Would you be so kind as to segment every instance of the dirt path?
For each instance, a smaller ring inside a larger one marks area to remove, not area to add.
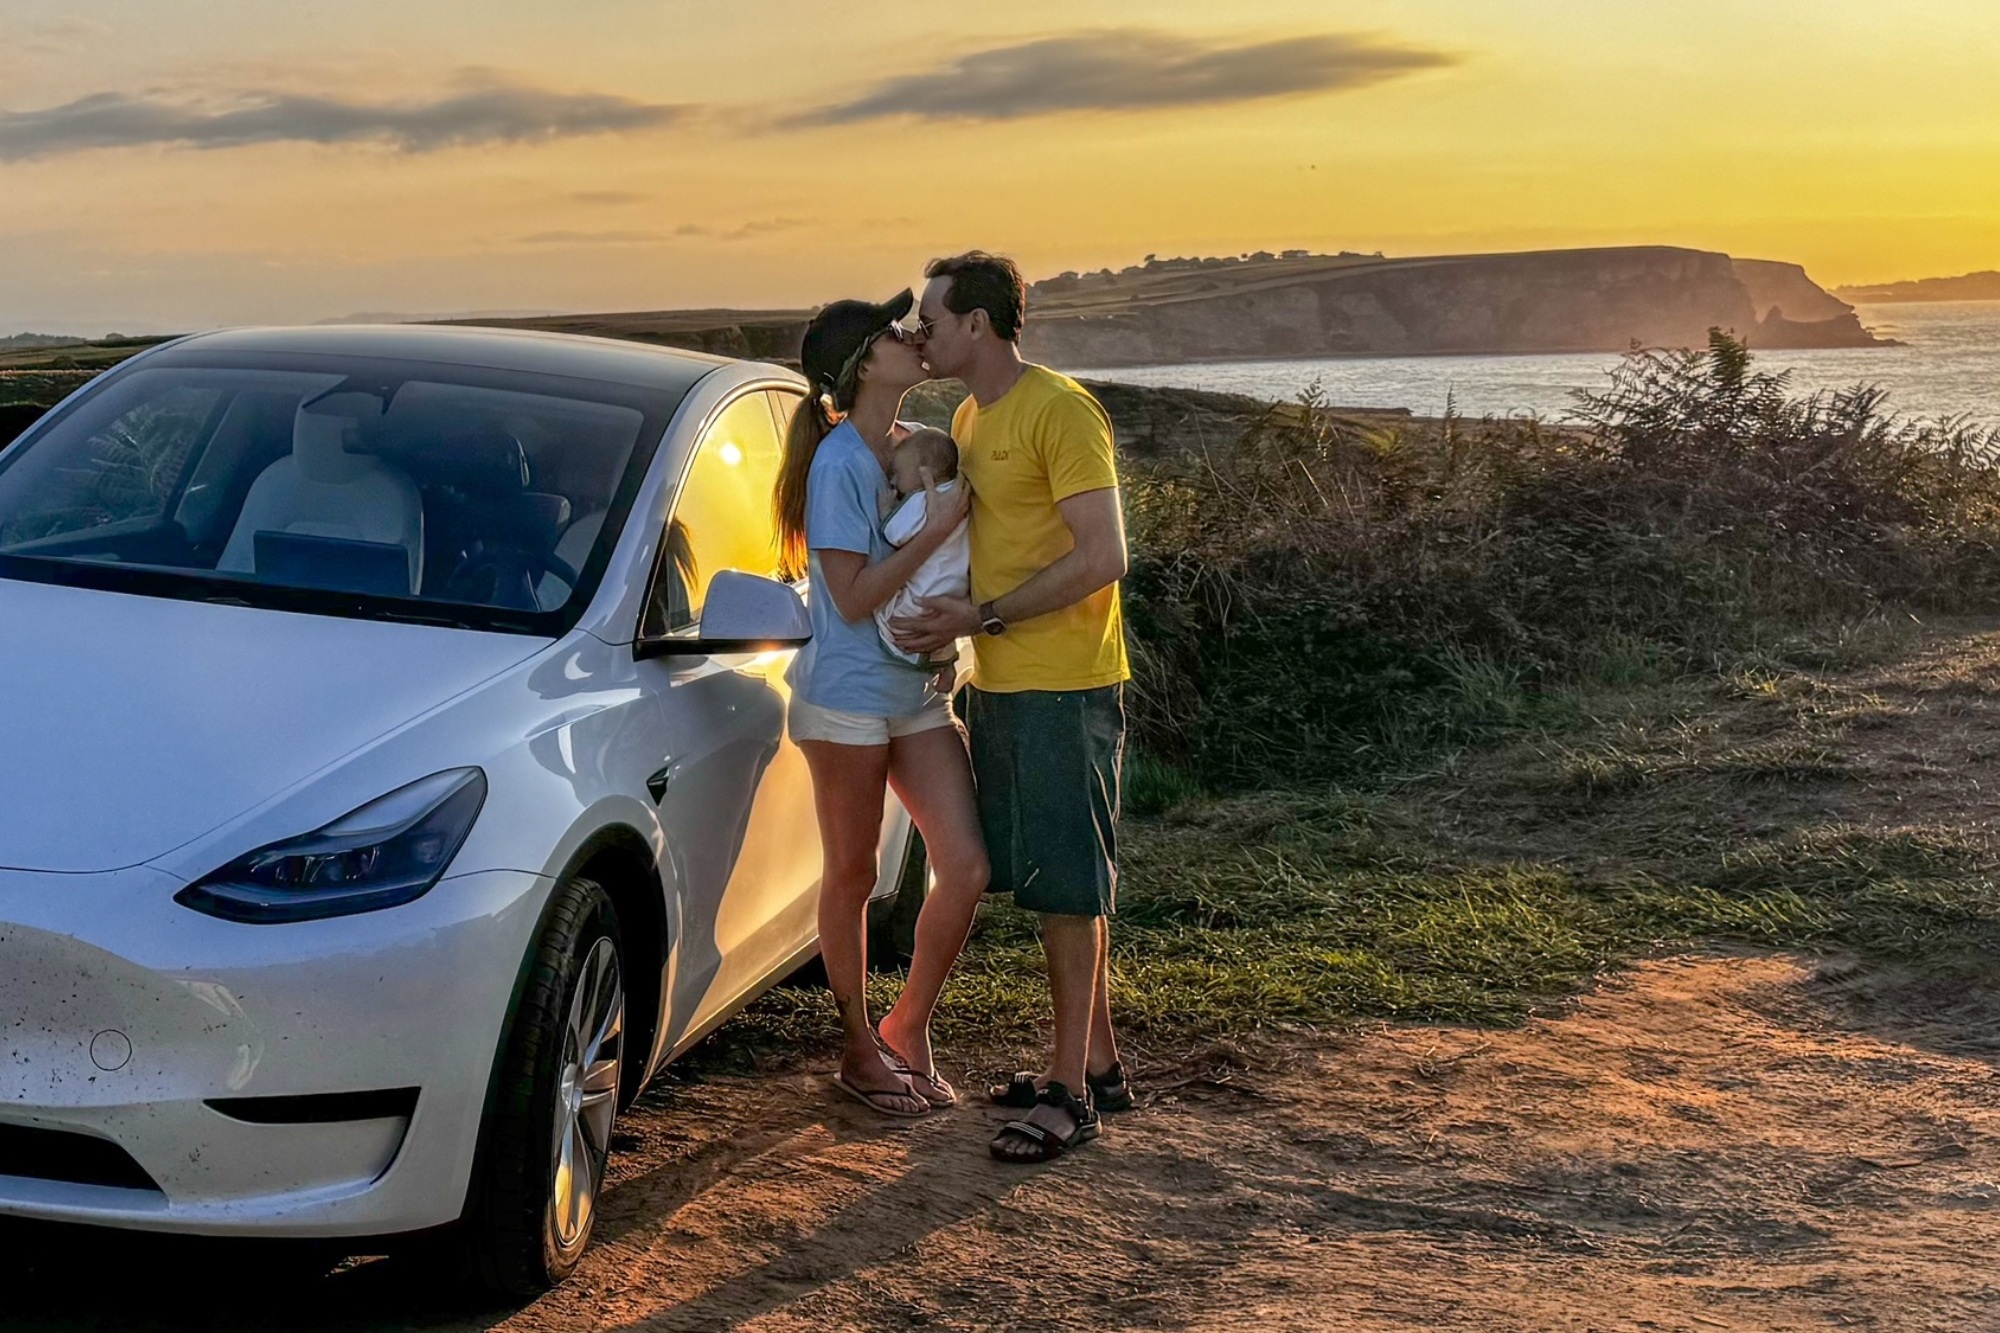
[[[2000,1006],[1839,962],[1714,954],[1651,962],[1519,1031],[1387,1027],[1273,1054],[1257,1068],[1219,1065],[1115,1122],[1102,1143],[1050,1169],[1001,1169],[982,1150],[998,1114],[972,1108],[911,1126],[886,1124],[831,1096],[811,1073],[725,1078],[655,1090],[632,1115],[595,1250],[569,1285],[526,1308],[479,1311],[444,1305],[416,1259],[364,1261],[327,1277],[253,1283],[225,1251],[123,1246],[42,1254],[5,1286],[9,1330],[264,1328],[359,1330],[757,1329],[768,1333],[845,1328],[1424,1329],[1992,1329],[2000,1316]]]

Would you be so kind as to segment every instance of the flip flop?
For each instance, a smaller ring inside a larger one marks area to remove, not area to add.
[[[897,1108],[878,1099],[912,1098],[918,1101],[926,1100],[912,1088],[905,1092],[890,1090],[867,1090],[848,1083],[842,1075],[837,1073],[829,1077],[832,1084],[843,1093],[882,1115],[897,1118],[921,1118],[929,1113],[928,1104],[923,1111],[914,1111]]]
[[[949,1109],[957,1105],[957,1096],[954,1088],[933,1070],[928,1072],[905,1067],[898,1070],[910,1078],[914,1092],[934,1109]]]
[[[948,1109],[957,1105],[957,1096],[954,1088],[938,1074],[934,1065],[928,1070],[918,1070],[889,1045],[877,1029],[874,1034],[876,1042],[892,1070],[911,1080],[913,1091],[934,1109]]]

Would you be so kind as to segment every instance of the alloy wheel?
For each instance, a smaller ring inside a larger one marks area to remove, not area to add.
[[[588,1234],[602,1180],[620,1088],[624,1000],[617,949],[611,939],[600,937],[589,949],[578,972],[566,1022],[555,1109],[550,1210],[555,1240],[563,1250],[572,1249]]]

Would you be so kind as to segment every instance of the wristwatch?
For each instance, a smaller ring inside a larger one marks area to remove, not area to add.
[[[1007,628],[1006,622],[1000,618],[996,611],[994,602],[990,600],[980,605],[977,612],[983,633],[990,636],[998,636],[1004,634]]]

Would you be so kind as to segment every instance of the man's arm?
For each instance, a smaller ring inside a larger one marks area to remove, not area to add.
[[[1077,494],[1057,502],[1058,510],[1073,539],[1073,549],[994,602],[994,614],[1011,626],[1072,606],[1124,578],[1129,566],[1119,488],[1109,487]],[[978,608],[970,599],[926,598],[923,613],[890,622],[898,645],[907,651],[927,653],[981,630]]]

